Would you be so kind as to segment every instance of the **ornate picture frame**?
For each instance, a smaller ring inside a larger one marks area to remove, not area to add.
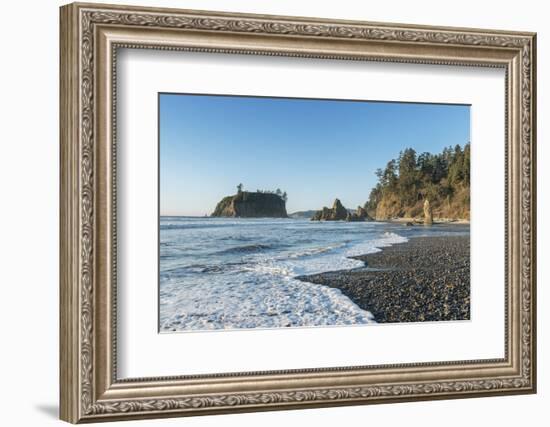
[[[299,408],[530,393],[536,392],[536,115],[536,35],[531,33],[360,22],[76,3],[61,7],[60,122],[61,147],[60,292],[60,418],[71,423]],[[260,372],[121,380],[117,379],[116,290],[117,247],[116,224],[116,64],[118,48],[185,51],[405,63],[484,66],[504,68],[506,75],[506,130],[506,198],[505,227],[506,257],[505,357],[500,359]]]

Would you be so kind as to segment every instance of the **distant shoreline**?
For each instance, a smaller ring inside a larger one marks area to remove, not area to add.
[[[388,247],[377,253],[354,257],[365,262],[367,268],[361,269],[337,271],[297,277],[299,280],[323,285],[339,289],[358,306],[374,315],[376,322],[384,323],[454,320],[470,320],[470,236],[434,236],[432,237],[415,237],[406,242]]]
[[[160,214],[159,218],[183,218],[206,219],[218,219],[222,218],[233,219],[279,219],[302,220],[309,220],[309,218],[301,218],[303,217],[293,218],[291,213],[288,218],[272,217],[258,217],[254,218],[246,217],[223,217],[207,216],[185,215],[168,215]],[[423,225],[422,219],[416,218],[394,218],[392,219],[382,220],[364,221],[366,222],[391,223],[404,224],[411,223],[415,225]],[[448,219],[444,218],[440,219],[435,218],[433,223],[434,225],[445,224],[467,225],[471,224],[469,220],[461,219]],[[329,221],[332,222],[339,222],[346,223],[345,219],[340,221]]]

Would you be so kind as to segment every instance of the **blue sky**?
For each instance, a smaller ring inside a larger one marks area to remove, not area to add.
[[[337,196],[347,208],[354,208],[365,203],[371,189],[376,183],[375,170],[384,166],[404,148],[411,147],[419,153],[426,151],[434,153],[440,152],[445,146],[468,143],[470,136],[470,106],[455,105],[294,99],[204,95],[159,94],[160,142],[160,215],[202,215],[211,213],[220,198],[235,193],[237,184],[243,183],[245,190],[280,188],[288,193],[287,211],[291,213],[299,210],[318,209],[331,204]]]

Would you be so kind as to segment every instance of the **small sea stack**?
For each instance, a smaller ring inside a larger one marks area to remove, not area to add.
[[[423,206],[424,216],[424,224],[427,225],[433,225],[433,215],[429,200],[427,199],[426,198]]]
[[[355,212],[351,212],[343,206],[340,200],[336,198],[333,203],[332,208],[324,207],[320,210],[315,213],[311,218],[312,221],[352,221],[356,222],[361,221],[371,221],[372,219],[367,213],[365,209],[359,206]]]

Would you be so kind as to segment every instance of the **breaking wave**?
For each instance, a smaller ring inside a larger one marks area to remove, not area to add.
[[[337,289],[297,280],[297,276],[362,267],[364,262],[349,257],[376,252],[387,246],[407,241],[407,238],[379,223],[352,223],[338,222],[319,225],[306,220],[258,220],[210,218],[168,218],[160,223],[160,331],[178,331],[247,328],[267,328],[366,324],[376,322],[371,313],[362,309]]]

